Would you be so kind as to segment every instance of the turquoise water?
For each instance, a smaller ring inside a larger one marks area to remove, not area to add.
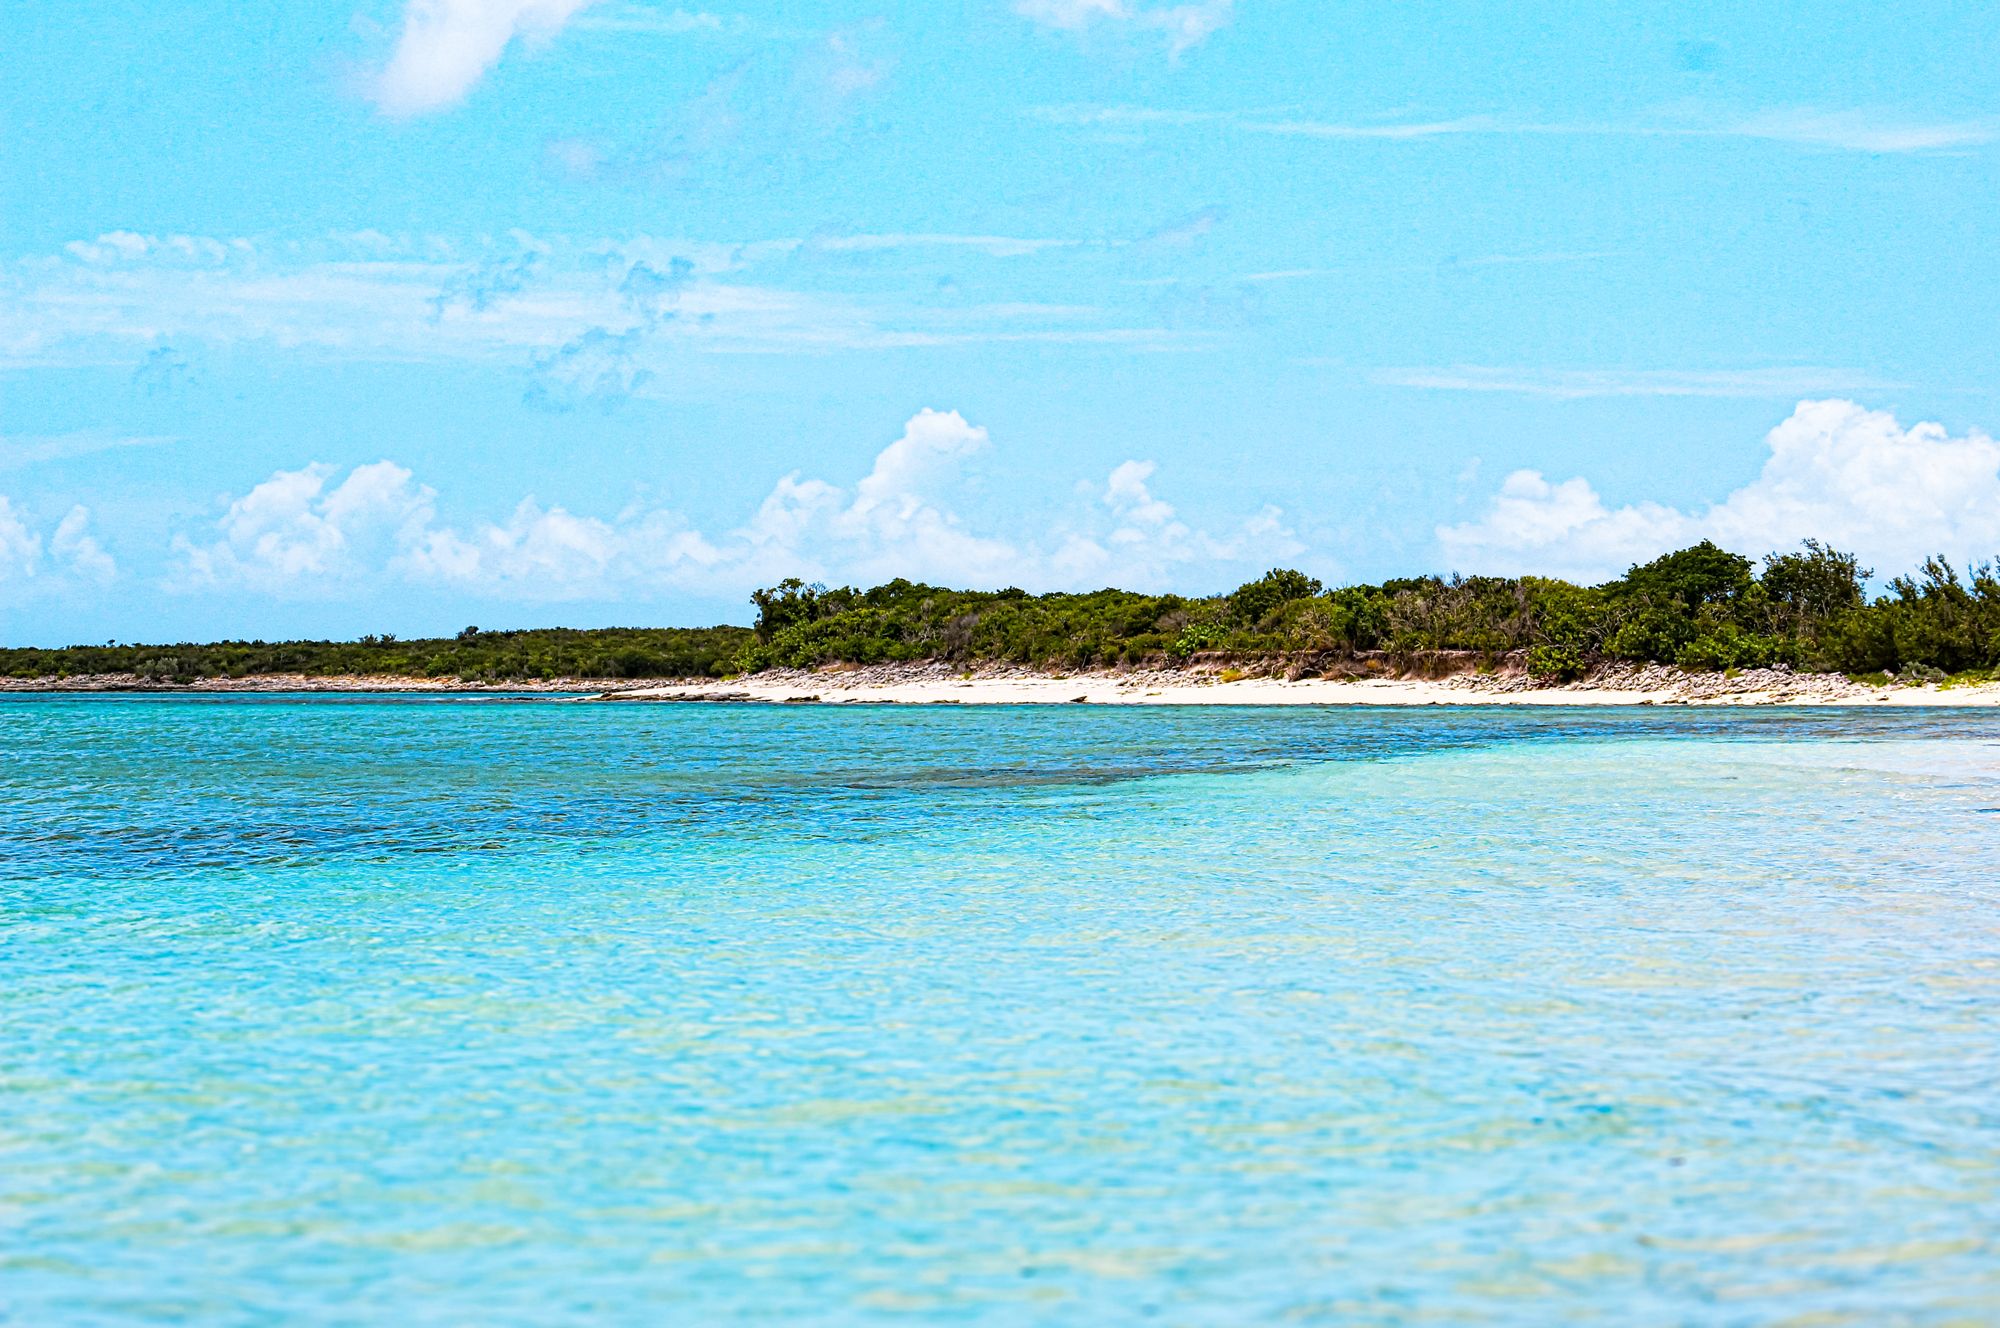
[[[0,1318],[20,1324],[487,1324],[1994,1323],[2000,1308],[2000,718],[1973,714],[638,707],[466,700],[37,698],[0,701]]]

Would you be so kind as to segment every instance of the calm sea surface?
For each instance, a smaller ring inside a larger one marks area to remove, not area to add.
[[[634,706],[454,699],[104,698],[0,700],[0,1320],[18,1324],[1052,1323],[1989,1324],[2000,1322],[2000,715],[1952,714]]]

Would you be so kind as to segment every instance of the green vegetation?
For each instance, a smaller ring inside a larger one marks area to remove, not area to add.
[[[1513,658],[1545,680],[1571,680],[1608,661],[1655,662],[1716,671],[1779,665],[1885,682],[1992,676],[2000,667],[2000,572],[1984,563],[1965,576],[1940,557],[1868,598],[1868,572],[1851,556],[1810,540],[1798,551],[1753,561],[1705,542],[1634,567],[1619,579],[1589,588],[1547,578],[1425,577],[1330,589],[1302,573],[1280,568],[1225,595],[1189,597],[1105,590],[1083,594],[956,591],[899,580],[869,589],[814,586],[794,579],[755,593],[755,628],[466,631],[451,639],[85,647],[0,650],[0,675],[27,678],[119,673],[161,682],[280,674],[414,676],[492,683],[559,678],[715,677],[770,668],[913,661],[1071,668],[1180,663],[1202,654],[1224,663],[1322,672],[1359,660],[1405,669],[1480,668]]]
[[[657,678],[722,676],[753,637],[748,629],[727,626],[701,629],[643,629],[484,631],[470,627],[453,638],[400,641],[393,637],[365,637],[356,642],[227,642],[212,644],[79,646],[60,649],[0,649],[0,676],[35,678],[128,673],[149,681],[186,682],[204,678],[247,678],[274,674],[426,677],[492,683],[570,677],[605,678]]]
[[[2000,666],[2000,582],[1992,565],[1979,565],[1967,579],[1940,557],[1870,601],[1863,588],[1870,574],[1851,556],[1810,540],[1798,552],[1768,556],[1760,572],[1752,560],[1705,542],[1632,568],[1619,580],[1588,588],[1546,578],[1426,577],[1330,590],[1296,570],[1275,570],[1225,596],[1194,598],[1107,590],[1077,595],[953,591],[899,580],[867,590],[810,586],[793,579],[756,594],[756,641],[738,661],[746,673],[769,667],[921,660],[1083,667],[1173,661],[1210,651],[1235,661],[1282,660],[1308,669],[1371,656],[1408,669],[1442,657],[1471,655],[1473,668],[1515,655],[1538,677],[1568,681],[1607,661],[1657,662],[1713,671],[1774,666],[1929,680]]]

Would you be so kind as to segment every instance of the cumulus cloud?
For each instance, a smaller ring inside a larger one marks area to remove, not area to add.
[[[231,504],[208,538],[176,540],[177,566],[169,584],[181,589],[234,586],[305,597],[397,583],[447,586],[522,600],[638,598],[675,591],[734,596],[786,576],[869,583],[899,576],[964,585],[1076,588],[1118,583],[1144,588],[1206,577],[1218,585],[1299,551],[1279,512],[1269,507],[1219,535],[1194,528],[1152,491],[1154,463],[1130,460],[1081,490],[1081,504],[1038,529],[982,530],[955,509],[969,463],[993,449],[989,433],[954,411],[923,410],[911,418],[858,481],[844,485],[794,472],[781,478],[745,522],[709,535],[672,510],[635,508],[609,517],[579,514],[526,499],[505,519],[460,527],[438,521],[431,491],[390,461],[357,468],[341,480],[324,464],[279,472]]]
[[[116,564],[89,532],[90,514],[84,506],[72,507],[46,539],[31,525],[29,516],[4,496],[0,496],[0,589],[15,589],[38,582],[68,587],[79,582],[102,585],[116,576]]]
[[[1439,528],[1437,535],[1450,563],[1466,571],[1552,574],[1585,580],[1605,579],[1638,562],[1704,538],[1749,554],[1793,547],[1806,537],[1823,539],[1887,573],[1909,569],[1934,552],[1965,560],[2000,554],[2000,444],[1976,429],[1956,438],[1937,422],[1901,426],[1893,415],[1837,399],[1804,402],[1765,439],[1770,452],[1757,478],[1706,509],[1691,512],[1651,502],[1609,507],[1585,477],[1552,482],[1532,469],[1509,474],[1480,520]]]
[[[554,598],[603,587],[618,578],[617,560],[638,550],[645,521],[628,530],[596,518],[576,516],[560,508],[545,509],[531,499],[522,502],[505,522],[486,524],[467,533],[448,528],[427,528],[416,531],[389,568],[415,581],[547,589]]]
[[[38,570],[41,554],[41,537],[28,526],[24,517],[5,496],[0,496],[0,585],[34,575]]]
[[[236,586],[281,593],[329,589],[365,576],[390,557],[413,546],[432,523],[434,491],[415,484],[409,471],[386,460],[354,468],[339,484],[329,487],[335,468],[320,463],[277,473],[230,503],[211,540],[198,543],[181,536],[173,542],[179,561],[171,583],[185,587]]]
[[[1201,43],[1229,22],[1235,0],[1199,0],[1177,4],[1135,4],[1128,0],[1017,0],[1015,12],[1040,25],[1066,31],[1081,31],[1101,22],[1157,31],[1166,37],[1170,53],[1177,55]]]
[[[518,38],[547,41],[593,0],[407,0],[400,33],[388,63],[374,78],[369,92],[379,108],[393,115],[413,115],[445,109],[462,101]]]
[[[98,584],[106,584],[115,578],[116,564],[89,532],[89,511],[79,504],[73,507],[58,524],[50,540],[52,558],[82,578]]]
[[[1108,516],[1108,529],[1068,531],[1049,561],[1057,579],[1065,584],[1090,585],[1121,581],[1139,587],[1185,584],[1187,576],[1207,567],[1260,566],[1292,557],[1305,548],[1285,524],[1281,510],[1268,504],[1233,531],[1220,536],[1189,528],[1172,505],[1154,495],[1150,484],[1157,467],[1153,461],[1129,460],[1114,468],[1095,495],[1095,510]]]

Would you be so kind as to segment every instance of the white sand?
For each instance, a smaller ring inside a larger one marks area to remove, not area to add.
[[[1245,677],[1226,682],[1217,667],[1052,674],[1019,667],[986,668],[968,677],[945,664],[914,664],[776,671],[728,680],[664,683],[629,680],[555,679],[523,683],[467,684],[455,679],[279,676],[204,680],[177,687],[123,675],[0,681],[0,692],[151,690],[178,692],[245,692],[596,693],[599,700],[791,702],[870,704],[1353,705],[1415,706],[1430,705],[1786,705],[1864,707],[1972,707],[2000,705],[2000,684],[1970,686],[1904,685],[1870,687],[1837,675],[1754,670],[1735,675],[1687,672],[1663,666],[1613,667],[1579,684],[1541,688],[1519,673],[1461,674],[1440,680],[1379,676],[1348,680]]]
[[[1465,674],[1442,680],[1387,678],[1345,680],[1245,677],[1225,682],[1219,673],[1186,671],[1092,672],[1056,676],[1009,669],[962,677],[940,665],[911,665],[811,672],[786,670],[722,681],[645,686],[607,693],[606,700],[727,700],[774,703],[1221,705],[1535,705],[1578,706],[1637,705],[2000,706],[2000,685],[1940,687],[1933,685],[1870,687],[1841,677],[1756,670],[1737,675],[1689,674],[1666,668],[1626,669],[1568,686],[1538,687],[1519,676]]]

